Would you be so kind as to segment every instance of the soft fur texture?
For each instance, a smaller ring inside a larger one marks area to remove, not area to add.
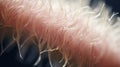
[[[102,3],[94,10],[91,9],[88,4],[90,2],[87,0],[75,0],[73,4],[72,0],[69,1],[65,0],[0,0],[0,18],[3,23],[3,27],[9,26],[10,27],[15,29],[16,33],[13,37],[15,41],[17,41],[19,49],[20,47],[20,39],[23,32],[25,31],[29,32],[28,40],[32,38],[34,36],[37,38],[38,42],[39,46],[40,44],[40,52],[42,52],[41,50],[45,48],[43,47],[46,46],[48,52],[51,51],[58,50],[62,53],[64,60],[65,58],[65,62],[62,67],[68,66],[70,67],[73,64],[71,63],[69,65],[69,62],[74,62],[72,63],[77,67],[120,67],[120,52],[119,47],[120,43],[119,38],[119,22],[120,22],[119,18],[117,19],[116,24],[112,25],[114,14],[111,16],[109,16],[109,9],[105,8],[105,5]],[[52,67],[52,63],[51,61],[51,65]],[[24,44],[25,43],[21,44],[24,45]],[[74,66],[72,66],[72,67],[76,67]]]

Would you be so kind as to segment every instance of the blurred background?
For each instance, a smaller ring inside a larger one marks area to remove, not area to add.
[[[4,30],[0,27],[0,54],[1,52],[2,54],[0,55],[0,67],[50,67],[49,61],[48,58],[47,53],[43,53],[41,57],[41,60],[37,66],[34,66],[34,64],[38,58],[39,56],[39,51],[38,47],[35,46],[34,43],[29,43],[29,45],[25,46],[23,47],[25,48],[21,48],[21,51],[23,58],[24,59],[20,58],[18,48],[16,44],[17,44],[16,42],[12,42],[11,44],[9,43],[13,40],[11,38],[12,30],[8,28],[7,28]],[[114,12],[120,12],[120,0],[104,0],[107,6],[111,7],[113,13]],[[93,6],[97,5],[98,2],[102,0],[91,0],[90,5],[91,7],[95,7]],[[7,49],[6,48],[7,46],[12,45],[14,44],[14,46],[10,46],[10,49]],[[7,50],[4,52],[2,53],[2,51],[4,49],[5,49]],[[5,34],[1,32],[5,31],[3,32],[5,32]],[[117,15],[120,16],[120,14]],[[2,36],[3,35],[5,36]]]

